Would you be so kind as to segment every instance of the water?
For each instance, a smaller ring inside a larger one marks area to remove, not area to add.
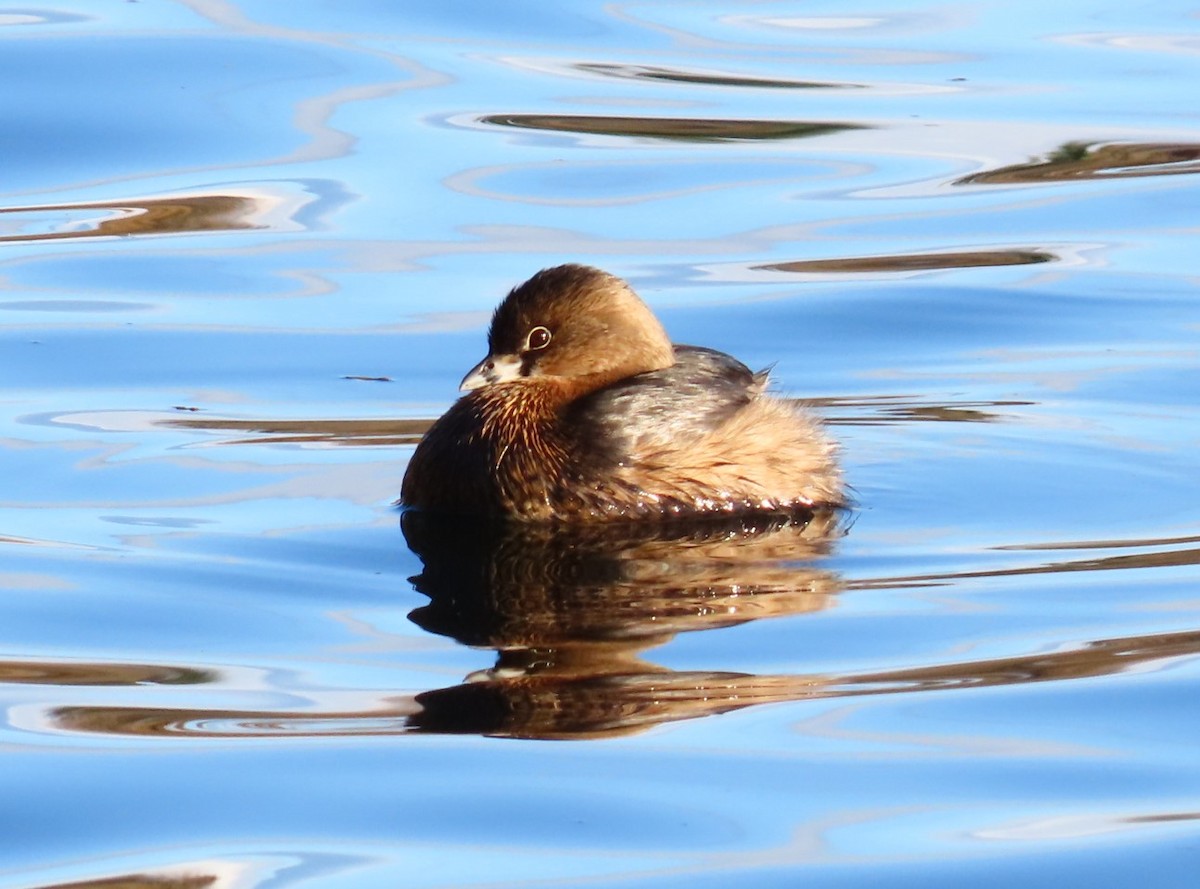
[[[62,2],[0,10],[4,177],[0,214],[0,432],[5,472],[0,501],[0,738],[4,746],[0,886],[446,886],[517,885],[725,886],[1192,886],[1198,857],[1197,654],[1200,650],[1196,228],[1200,22],[1186,3],[996,5],[685,3]],[[858,506],[848,515],[726,539],[506,541],[403,528],[392,504],[414,441],[484,349],[483,326],[500,295],[541,266],[586,261],[630,278],[679,341],[715,346],[773,371],[780,391],[812,399],[839,439]]]

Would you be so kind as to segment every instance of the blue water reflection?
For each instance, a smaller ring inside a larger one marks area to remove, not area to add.
[[[1197,764],[1200,362],[1194,252],[1200,145],[1192,94],[1200,72],[1200,22],[1186,3],[1007,5],[661,3],[91,2],[65,0],[1,11],[5,178],[0,190],[0,605],[0,737],[5,749],[0,887],[129,886],[814,885],[1191,887],[1200,796]],[[449,538],[434,552],[414,539],[393,506],[410,450],[484,349],[483,329],[498,298],[540,266],[592,262],[629,278],[678,341],[713,346],[773,372],[779,392],[812,401],[839,441],[856,508],[820,529],[755,528],[653,541]]]

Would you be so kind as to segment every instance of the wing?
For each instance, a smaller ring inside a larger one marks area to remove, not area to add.
[[[675,346],[676,363],[671,367],[634,376],[584,397],[572,405],[567,421],[581,433],[581,438],[594,455],[621,462],[649,447],[678,443],[699,437],[716,428],[757,397],[766,385],[766,373],[755,374],[739,361],[721,352],[701,347]]]

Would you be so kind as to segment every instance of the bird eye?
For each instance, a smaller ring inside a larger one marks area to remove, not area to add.
[[[535,351],[543,349],[550,343],[552,335],[550,331],[544,326],[536,326],[529,333],[526,342],[526,349],[529,351]]]

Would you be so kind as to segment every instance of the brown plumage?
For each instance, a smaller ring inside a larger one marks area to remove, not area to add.
[[[755,374],[730,356],[712,350],[672,344],[656,317],[624,281],[592,267],[566,265],[544,270],[509,293],[496,311],[488,334],[489,355],[462,380],[465,394],[431,427],[415,451],[403,480],[402,504],[435,513],[510,517],[522,520],[580,522],[621,519],[657,519],[751,512],[783,513],[841,504],[844,496],[834,448],[816,421],[794,404],[765,396],[766,374]]]

